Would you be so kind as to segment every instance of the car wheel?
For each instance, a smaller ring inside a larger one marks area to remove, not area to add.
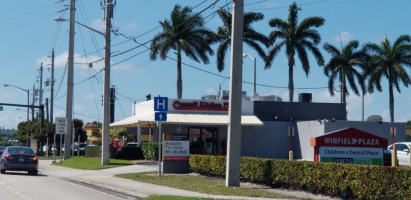
[[[1,174],[5,174],[5,170],[1,169],[0,172]]]

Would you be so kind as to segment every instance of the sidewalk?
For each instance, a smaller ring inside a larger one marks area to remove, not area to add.
[[[151,195],[164,195],[181,196],[196,197],[220,199],[251,199],[258,200],[271,199],[269,198],[262,198],[234,196],[211,195],[163,186],[114,177],[115,174],[130,173],[134,173],[150,171],[158,171],[158,165],[154,162],[142,163],[121,167],[99,170],[81,170],[62,167],[51,165],[52,160],[40,160],[40,172],[49,176],[60,179],[80,182],[131,196],[138,198],[145,198]],[[333,199],[328,197],[314,195],[303,192],[288,192],[285,190],[267,189],[267,190],[278,193],[282,193],[289,196],[295,196],[295,199]]]

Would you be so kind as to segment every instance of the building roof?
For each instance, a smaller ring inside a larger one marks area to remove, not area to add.
[[[162,124],[177,124],[182,125],[186,124],[205,125],[222,125],[227,126],[229,121],[229,116],[224,113],[167,113],[167,121],[163,121]],[[138,115],[127,118],[110,124],[110,127],[127,126],[136,126],[141,124],[154,123],[155,121],[154,116],[154,112],[149,114],[143,115]],[[242,126],[263,126],[263,122],[253,115],[243,115],[241,118],[241,122]]]
[[[94,124],[89,123],[89,124],[84,125],[83,128],[84,129],[99,129],[99,126]]]

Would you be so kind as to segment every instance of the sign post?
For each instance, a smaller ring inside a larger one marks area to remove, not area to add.
[[[68,125],[67,122],[68,122],[67,118],[63,117],[56,117],[55,121],[56,127],[56,134],[60,135],[60,150],[59,148],[60,156],[60,163],[62,163],[62,135],[67,134],[67,129]],[[56,145],[54,140],[54,149],[56,149]],[[54,158],[55,160],[55,155]]]
[[[290,147],[289,152],[289,160],[292,161],[293,159],[292,143],[292,138],[294,135],[294,128],[293,126],[289,126],[288,129],[288,134],[290,142],[289,149]]]
[[[396,165],[397,167],[397,149],[395,144],[396,128],[397,127],[394,126],[390,127],[390,131],[392,138],[392,144],[391,159],[392,157],[391,162],[391,166],[395,167]]]
[[[162,142],[161,138],[162,134],[161,127],[161,121],[165,121],[167,120],[168,102],[168,97],[154,97],[154,111],[156,111],[155,114],[155,120],[159,129],[158,136],[158,145],[159,143],[158,152],[158,173],[159,179],[161,176],[161,162],[162,154],[161,150]]]

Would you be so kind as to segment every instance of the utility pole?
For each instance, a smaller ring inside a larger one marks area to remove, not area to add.
[[[33,85],[33,89],[32,104],[32,108],[31,106],[32,112],[32,121],[34,121],[34,111],[35,113],[34,108],[35,96],[36,90],[35,89],[35,85]]]
[[[244,0],[233,0],[232,25],[231,59],[230,74],[229,120],[228,126],[227,149],[226,178],[225,186],[233,186],[237,187],[240,186],[240,167],[241,145],[241,113],[242,77],[243,33],[243,12]]]
[[[49,102],[48,98],[45,99],[46,113],[46,120],[49,124]]]
[[[115,118],[114,119],[115,109],[115,88],[116,87],[112,86],[110,92],[110,123],[113,123]]]
[[[42,76],[43,78],[43,63],[41,63],[40,70],[40,84],[39,88],[40,86],[39,93],[39,106],[43,104],[42,99],[42,90],[43,92],[42,87],[43,83],[42,80],[43,82]]]
[[[53,108],[54,92],[54,47],[52,50],[51,69],[51,79],[50,88],[51,86],[50,93],[50,122],[52,125],[53,121]]]
[[[66,108],[67,128],[67,132],[65,135],[64,145],[65,147],[64,155],[64,159],[69,159],[71,155],[71,149],[72,127],[72,123],[73,101],[73,85],[74,63],[74,41],[75,9],[75,0],[71,0],[70,5],[70,9],[69,42],[68,62],[67,85],[67,91]]]
[[[106,25],[105,34],[105,63],[103,91],[103,125],[102,129],[103,133],[102,138],[102,156],[101,165],[109,165],[109,131],[110,109],[109,105],[110,85],[110,56],[111,24],[111,19],[113,16],[113,7],[112,0],[105,0],[105,27]]]

